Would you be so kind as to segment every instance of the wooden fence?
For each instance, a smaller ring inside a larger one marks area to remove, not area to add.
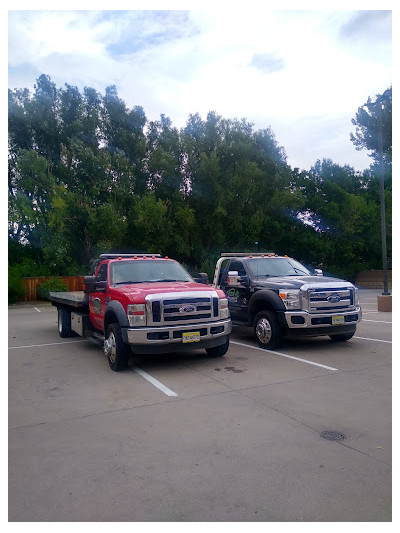
[[[83,276],[69,276],[49,277],[44,276],[40,277],[31,277],[23,279],[23,284],[25,291],[25,295],[21,299],[21,301],[35,301],[39,299],[37,291],[38,286],[45,281],[52,279],[56,279],[61,281],[65,283],[68,287],[68,291],[78,291],[83,290]]]
[[[383,275],[383,270],[368,270],[357,273],[355,280],[355,285],[360,288],[383,289],[384,284]],[[391,291],[392,285],[392,270],[388,270],[388,287]]]

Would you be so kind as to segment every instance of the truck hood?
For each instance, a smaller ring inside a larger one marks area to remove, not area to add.
[[[183,292],[208,292],[212,291],[217,293],[220,298],[225,297],[223,291],[217,290],[211,285],[207,285],[199,283],[193,282],[144,282],[146,283],[126,284],[111,288],[117,293],[122,294],[129,299],[137,301],[139,299],[143,298],[143,302],[146,296],[152,294]]]
[[[307,284],[318,284],[322,288],[328,284],[345,283],[350,286],[353,285],[345,280],[332,277],[320,276],[277,276],[275,277],[257,278],[254,283],[257,287],[266,288],[275,288],[298,289]]]

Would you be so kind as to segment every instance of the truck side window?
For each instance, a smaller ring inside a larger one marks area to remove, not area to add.
[[[100,267],[96,277],[97,281],[107,281],[107,263],[103,263]]]
[[[238,271],[238,275],[241,276],[245,276],[246,274],[246,272],[242,261],[231,261],[229,265],[229,271]]]

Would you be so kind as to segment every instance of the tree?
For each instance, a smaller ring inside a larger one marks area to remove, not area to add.
[[[157,252],[174,257],[193,269],[200,266],[209,271],[220,251],[253,251],[257,241],[258,249],[290,254],[304,261],[334,272],[354,275],[357,268],[379,268],[379,240],[377,234],[380,190],[376,178],[376,165],[362,173],[325,159],[320,160],[307,172],[291,171],[283,147],[279,146],[271,129],[254,130],[254,125],[245,119],[226,119],[211,110],[204,121],[198,113],[190,115],[184,128],[179,130],[173,126],[171,119],[162,114],[159,120],[148,122],[141,106],[130,107],[119,97],[116,86],[107,87],[104,95],[89,87],[82,91],[68,84],[58,89],[47,75],[38,78],[34,91],[19,88],[9,92],[9,237],[14,246],[9,249],[25,257],[24,273],[32,261],[49,274],[80,273],[99,252]],[[377,142],[378,111],[381,110],[384,141],[386,184],[386,202],[390,208],[391,144],[391,89],[360,108],[353,123],[357,126],[354,141],[358,149],[371,149],[376,162],[379,149]]]
[[[375,163],[379,163],[380,159],[379,138],[380,122],[382,131],[383,157],[385,165],[391,165],[392,159],[392,86],[382,94],[377,96],[374,103],[369,97],[366,103],[358,108],[355,118],[352,119],[352,124],[356,126],[356,130],[355,134],[351,133],[350,138],[357,150],[365,149],[372,152],[370,155],[373,159]]]

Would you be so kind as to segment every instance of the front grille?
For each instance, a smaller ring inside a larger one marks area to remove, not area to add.
[[[319,288],[309,288],[305,294],[305,298],[306,310],[312,313],[322,313],[331,312],[338,313],[348,311],[355,308],[355,301],[354,288],[350,287],[336,287]]]
[[[218,319],[219,317],[219,298],[215,296],[215,292],[211,293],[208,290],[207,295],[203,296],[198,293],[180,293],[183,297],[176,297],[172,293],[152,295],[148,300],[147,308],[150,321],[149,325],[159,326],[164,325],[174,325],[185,324]]]

